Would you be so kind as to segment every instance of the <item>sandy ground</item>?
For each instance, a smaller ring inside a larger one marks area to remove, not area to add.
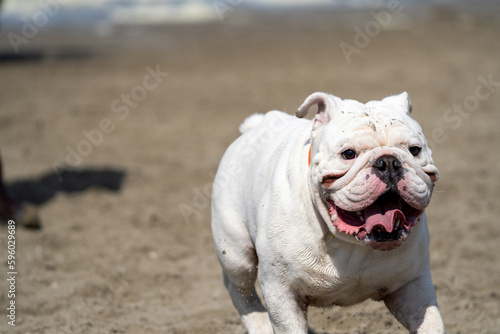
[[[500,214],[499,135],[500,115],[500,27],[496,21],[481,17],[445,16],[444,20],[415,25],[394,25],[376,35],[347,62],[339,46],[343,42],[354,45],[354,21],[341,28],[331,13],[293,15],[293,20],[282,16],[263,16],[255,23],[239,12],[246,23],[230,18],[218,24],[184,27],[129,28],[116,30],[111,37],[91,38],[77,31],[41,32],[13,56],[3,32],[0,65],[0,143],[7,183],[12,192],[37,206],[44,225],[39,231],[17,227],[16,327],[7,325],[7,227],[0,229],[0,333],[245,333],[240,321],[223,286],[213,249],[210,228],[210,187],[220,159],[227,146],[236,138],[238,125],[248,114],[278,109],[292,113],[311,92],[324,91],[365,102],[407,90],[414,104],[414,115],[433,144],[435,161],[442,174],[428,213],[431,233],[431,268],[441,311],[449,333],[498,333],[500,326]],[[368,301],[352,308],[310,309],[311,330],[315,333],[406,333],[381,303]],[[362,28],[373,18],[366,16],[357,25]],[[72,169],[61,169],[64,162]]]

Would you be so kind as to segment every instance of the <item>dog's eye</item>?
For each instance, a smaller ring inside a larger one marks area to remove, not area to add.
[[[355,158],[356,158],[356,152],[354,150],[348,149],[342,152],[342,157],[347,160],[351,160]]]
[[[422,150],[421,147],[415,146],[413,146],[409,148],[410,153],[414,156],[420,155],[419,154],[421,151]]]

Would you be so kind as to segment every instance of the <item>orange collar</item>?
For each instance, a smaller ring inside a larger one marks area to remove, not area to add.
[[[309,149],[308,160],[308,166],[312,165],[311,164],[311,154],[312,144],[311,144]]]

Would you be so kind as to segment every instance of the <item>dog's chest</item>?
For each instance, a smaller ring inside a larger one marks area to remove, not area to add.
[[[338,265],[328,264],[314,268],[310,267],[304,271],[300,283],[302,287],[303,298],[312,306],[325,307],[337,305],[342,306],[354,305],[368,299],[380,300],[406,283],[408,279],[408,268],[403,268],[399,266],[394,266],[388,263],[377,263],[376,261],[367,265],[364,263],[346,263]]]
[[[381,300],[389,293],[394,290],[394,283],[389,280],[372,280],[368,281],[364,278],[360,277],[350,277],[345,279],[327,283],[327,284],[320,286],[313,283],[309,286],[308,293],[305,298],[311,306],[321,307],[338,306],[347,306],[356,304],[368,299]]]

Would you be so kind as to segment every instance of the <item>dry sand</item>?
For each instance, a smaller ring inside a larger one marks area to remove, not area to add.
[[[210,187],[220,159],[227,146],[236,138],[238,125],[248,114],[276,109],[292,113],[311,92],[324,91],[363,102],[408,90],[414,105],[414,116],[434,143],[434,160],[442,173],[428,213],[431,235],[431,268],[441,311],[449,333],[498,333],[500,326],[500,188],[499,161],[500,133],[500,24],[480,16],[448,15],[409,27],[405,22],[381,32],[348,63],[339,48],[341,41],[354,45],[354,23],[344,14],[343,29],[331,12],[285,15],[244,16],[243,10],[221,23],[198,26],[139,27],[118,29],[112,38],[91,39],[80,31],[45,31],[24,46],[20,55],[13,55],[2,31],[2,52],[0,62],[0,143],[7,183],[13,192],[38,206],[43,223],[42,230],[17,229],[16,327],[7,325],[7,227],[0,229],[0,333],[245,333],[222,283],[220,269],[213,251],[210,228]],[[311,330],[315,333],[406,333],[381,303],[369,301],[351,308],[310,309]],[[80,160],[73,154],[68,159],[75,167],[62,175],[62,183],[52,167],[64,162],[70,150],[80,151]],[[362,29],[371,18],[366,15],[357,23]],[[147,73],[161,71],[157,83]],[[83,134],[93,134],[94,145]],[[491,80],[496,84],[485,87],[483,81]]]

